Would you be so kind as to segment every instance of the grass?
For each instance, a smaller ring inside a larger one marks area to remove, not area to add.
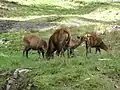
[[[61,15],[72,14],[72,15],[76,14],[80,15],[84,14],[88,14],[101,7],[104,8],[102,7],[106,7],[106,9],[110,7],[110,5],[113,9],[114,7],[115,9],[116,5],[118,5],[117,8],[118,6],[119,8],[119,4],[117,4],[107,2],[89,2],[81,1],[77,2],[66,2],[66,4],[64,5],[53,4],[56,2],[58,2],[57,0],[52,0],[49,4],[48,2],[50,1],[45,0],[43,0],[47,2],[43,3],[45,2],[41,3],[42,2],[41,0],[40,5],[38,4],[37,6],[36,4],[30,5],[25,5],[21,4],[18,2],[14,3],[16,2],[1,1],[2,4],[3,2],[3,7],[7,7],[12,10],[3,9],[5,8],[0,8],[1,9],[0,12],[1,12],[0,16],[3,17],[24,17],[30,15],[28,16],[33,15],[39,15],[37,16],[42,15]],[[62,1],[59,3],[63,3],[62,4],[66,1]],[[66,7],[68,6],[71,6],[70,8]],[[72,4],[70,5],[69,3],[70,3]]]
[[[118,32],[110,33],[104,36],[104,34],[102,37],[104,41],[108,46],[108,42],[112,47],[111,55],[108,54],[104,51],[102,51],[102,54],[94,54],[95,49],[92,49],[92,54],[89,54],[89,58],[85,58],[85,48],[84,46],[80,46],[75,53],[76,53],[76,57],[69,59],[67,57],[63,58],[60,58],[56,56],[53,60],[49,61],[46,60],[41,57],[39,60],[37,52],[33,51],[30,52],[29,55],[30,58],[28,59],[22,56],[22,53],[23,43],[22,39],[25,34],[31,33],[32,32],[27,32],[23,30],[17,32],[12,30],[11,32],[5,33],[0,34],[0,38],[5,38],[5,37],[9,40],[9,44],[0,44],[0,68],[3,70],[12,70],[16,68],[33,68],[33,72],[34,72],[33,76],[31,76],[33,80],[33,83],[37,85],[40,89],[45,90],[66,90],[64,89],[71,90],[115,90],[114,85],[115,82],[119,80],[119,76],[118,76],[120,72],[119,69],[120,60],[119,53],[120,55],[119,48],[119,44],[120,36],[119,38],[120,33]],[[90,32],[94,30],[95,26],[88,25],[90,26],[84,26],[79,28],[75,28],[71,29],[71,30],[72,35],[75,39],[76,35],[81,35],[85,34],[86,30],[90,30]],[[35,33],[39,34],[42,38],[46,39],[50,38],[48,37],[54,32],[52,31],[45,31],[39,32],[41,31],[37,31],[33,33]],[[107,58],[112,59],[109,61],[101,61],[97,60],[100,58]],[[2,82],[5,79],[1,79]],[[109,36],[115,36],[113,37],[109,38],[111,37]],[[108,41],[110,40],[111,42]]]
[[[47,0],[26,0],[28,1],[20,0],[6,0],[12,2],[13,2],[13,1],[23,5],[31,5],[35,4],[33,5],[46,4],[59,5],[61,6],[61,3],[63,5],[67,3],[78,2],[92,2],[95,0],[76,0],[72,1],[68,0],[60,0],[62,1],[56,0],[51,0],[53,1]],[[109,2],[112,0],[104,0],[100,1],[102,0],[98,0],[95,2]],[[65,6],[67,6],[66,4]],[[48,4],[48,2],[49,2],[49,3]],[[59,2],[59,3],[58,4],[58,2]]]

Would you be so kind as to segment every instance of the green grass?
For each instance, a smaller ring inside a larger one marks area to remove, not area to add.
[[[63,58],[62,56],[62,58],[55,56],[55,58],[50,61],[46,61],[48,60],[42,58],[38,58],[38,56],[37,52],[33,51],[32,50],[29,54],[29,59],[26,58],[22,56],[23,41],[22,40],[24,35],[32,32],[27,32],[24,30],[22,30],[18,32],[12,30],[11,32],[5,33],[0,34],[0,38],[4,38],[6,37],[10,42],[7,44],[0,44],[0,66],[1,70],[12,70],[16,68],[33,68],[33,76],[31,76],[34,84],[38,85],[40,89],[45,90],[66,90],[64,89],[71,90],[115,90],[114,85],[115,82],[119,80],[120,66],[119,67],[120,62],[120,58],[119,54],[120,54],[119,48],[120,33],[116,32],[101,36],[102,37],[104,42],[108,45],[109,43],[112,47],[112,51],[110,51],[111,55],[110,55],[104,51],[102,51],[102,54],[94,54],[95,50],[93,48],[91,54],[89,54],[89,58],[85,58],[85,48],[84,46],[80,46],[75,53],[76,53],[76,57],[68,59],[67,57]],[[76,35],[82,35],[89,30],[89,32],[93,31],[95,27],[96,26],[90,25],[86,26],[75,28],[71,30],[72,35],[75,39]],[[43,38],[47,40],[53,32],[52,30],[50,31],[45,31],[39,32],[40,31],[33,32],[38,34]],[[100,58],[105,58],[112,59],[109,61],[99,61]],[[1,85],[3,82],[4,78],[2,79],[1,77]]]
[[[63,1],[59,2],[63,4],[57,5],[59,4],[53,4],[58,1],[56,0],[52,0],[49,4],[49,1],[45,0],[44,1],[46,2],[41,3],[42,1],[39,3],[41,4],[35,5],[37,4],[29,5],[23,5],[16,2],[15,4],[15,2],[1,1],[2,4],[3,2],[3,7],[5,6],[6,8],[6,6],[10,9],[12,10],[8,10],[1,8],[0,9],[1,14],[0,15],[2,17],[24,17],[30,15],[28,16],[33,15],[59,15],[74,14],[72,15],[76,14],[79,15],[84,14],[88,14],[101,7],[104,8],[102,7],[106,7],[106,9],[110,7],[111,5],[113,9],[114,8],[117,6],[119,8],[120,5],[118,4],[103,2],[105,3],[101,2],[88,2],[82,1],[70,2],[66,1],[68,2],[65,1],[61,2]],[[66,7],[68,6],[72,6],[70,8]],[[65,3],[66,2],[65,6],[63,3]]]
[[[29,0],[23,1],[25,0],[18,0],[20,1],[16,0],[6,0],[12,2],[13,2],[13,1],[23,5],[31,5],[36,4],[34,5],[44,4],[50,4],[57,5],[55,4],[60,5],[61,5],[61,2],[63,6],[64,4],[70,2],[68,3],[76,2],[80,2],[84,1],[85,2],[90,2],[95,0],[73,0],[75,1],[69,0],[60,0],[62,1],[56,0],[51,0],[53,1],[49,0]],[[97,2],[110,2],[112,0],[104,0],[100,1],[102,0],[97,0]],[[48,2],[49,2],[50,3],[48,3]],[[59,2],[59,3],[58,4],[58,2]]]

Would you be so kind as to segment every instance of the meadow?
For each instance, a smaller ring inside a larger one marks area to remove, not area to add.
[[[16,69],[17,68],[32,68],[32,72],[30,77],[33,81],[34,84],[38,86],[41,90],[116,90],[115,86],[116,84],[119,88],[120,80],[120,32],[118,31],[108,32],[106,28],[111,26],[109,25],[120,25],[120,18],[115,18],[120,16],[116,14],[120,9],[120,5],[119,3],[115,3],[107,2],[106,1],[102,2],[96,1],[98,2],[82,0],[82,1],[77,0],[72,2],[68,0],[64,1],[61,1],[61,3],[64,2],[63,6],[59,5],[56,3],[54,3],[58,0],[53,0],[53,2],[49,3],[48,4],[49,0],[44,0],[39,2],[39,0],[35,0],[36,2],[33,6],[33,1],[30,2],[26,4],[23,0],[19,0],[19,2],[10,2],[13,0],[9,0],[5,2],[3,0],[4,5],[6,5],[10,8],[14,7],[16,11],[14,11],[14,9],[11,11],[3,9],[0,8],[2,13],[0,13],[1,18],[8,18],[10,19],[15,17],[15,18],[19,19],[19,17],[24,18],[25,18],[30,15],[30,16],[34,15],[35,16],[47,15],[51,15],[55,14],[55,17],[61,17],[55,20],[53,19],[46,20],[49,22],[58,22],[67,23],[71,22],[76,21],[80,22],[80,26],[76,27],[72,27],[70,30],[71,33],[73,38],[76,38],[77,35],[83,35],[87,32],[98,31],[96,30],[104,31],[104,33],[101,37],[105,43],[106,45],[110,45],[111,49],[109,53],[106,52],[102,50],[102,54],[95,54],[95,49],[92,49],[92,54],[91,52],[86,59],[85,52],[85,45],[83,44],[76,49],[75,52],[76,56],[72,58],[62,57],[55,56],[55,58],[49,61],[38,56],[37,52],[31,50],[29,53],[29,58],[27,59],[28,58],[22,56],[22,52],[24,44],[23,41],[23,36],[27,34],[35,33],[41,35],[39,36],[47,41],[54,31],[54,30],[41,31],[39,30],[32,30],[26,31],[26,30],[22,28],[18,31],[12,29],[8,30],[10,31],[5,33],[0,33],[0,39],[6,38],[9,41],[6,43],[0,43],[0,72],[10,72]],[[8,76],[4,77],[0,77],[0,87],[5,81],[5,80]],[[105,10],[112,11],[108,13],[101,13],[106,17],[100,18],[102,14],[98,12],[102,12],[107,11]],[[94,14],[98,15],[93,20],[90,16],[95,15]],[[65,16],[69,14],[74,16]],[[35,23],[38,20],[34,20]],[[115,12],[114,14],[113,12],[114,10]],[[108,17],[105,16],[108,15]]]

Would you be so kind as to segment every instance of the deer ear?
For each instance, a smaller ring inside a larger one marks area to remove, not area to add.
[[[80,36],[77,36],[78,39],[80,39]]]

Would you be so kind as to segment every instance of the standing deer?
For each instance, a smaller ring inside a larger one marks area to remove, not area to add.
[[[100,54],[101,52],[100,48],[101,49],[102,49],[106,51],[108,51],[108,48],[105,44],[100,37],[100,36],[95,33],[89,33],[91,34],[87,34],[84,36],[84,40],[86,45],[86,57],[88,53],[88,48],[90,53],[91,52],[91,48],[96,48],[96,52],[95,52],[96,54],[98,50]]]
[[[84,40],[84,37],[82,36],[78,37],[80,36],[77,36],[77,39],[72,39],[71,37],[70,41],[68,45],[68,47],[63,48],[63,52],[64,50],[63,54],[61,51],[61,56],[64,56],[64,53],[68,48],[69,50],[70,55],[74,55],[72,56],[76,55],[74,54],[74,50],[79,47]],[[56,53],[58,53],[57,51]]]
[[[48,47],[46,55],[46,58],[49,59],[52,57],[53,59],[54,55],[54,52],[57,51],[57,55],[59,56],[60,52],[63,52],[63,49],[67,47],[68,47],[68,45],[70,41],[71,36],[69,30],[66,28],[62,28],[58,29],[53,33],[49,39],[48,43]]]
[[[23,52],[23,57],[25,52],[26,52],[26,56],[28,59],[28,52],[32,49],[33,50],[37,50],[37,51],[40,57],[40,52],[42,52],[42,55],[44,59],[44,55],[47,49],[47,42],[46,41],[41,39],[38,35],[25,35],[23,39],[23,40],[25,44],[25,46]]]

